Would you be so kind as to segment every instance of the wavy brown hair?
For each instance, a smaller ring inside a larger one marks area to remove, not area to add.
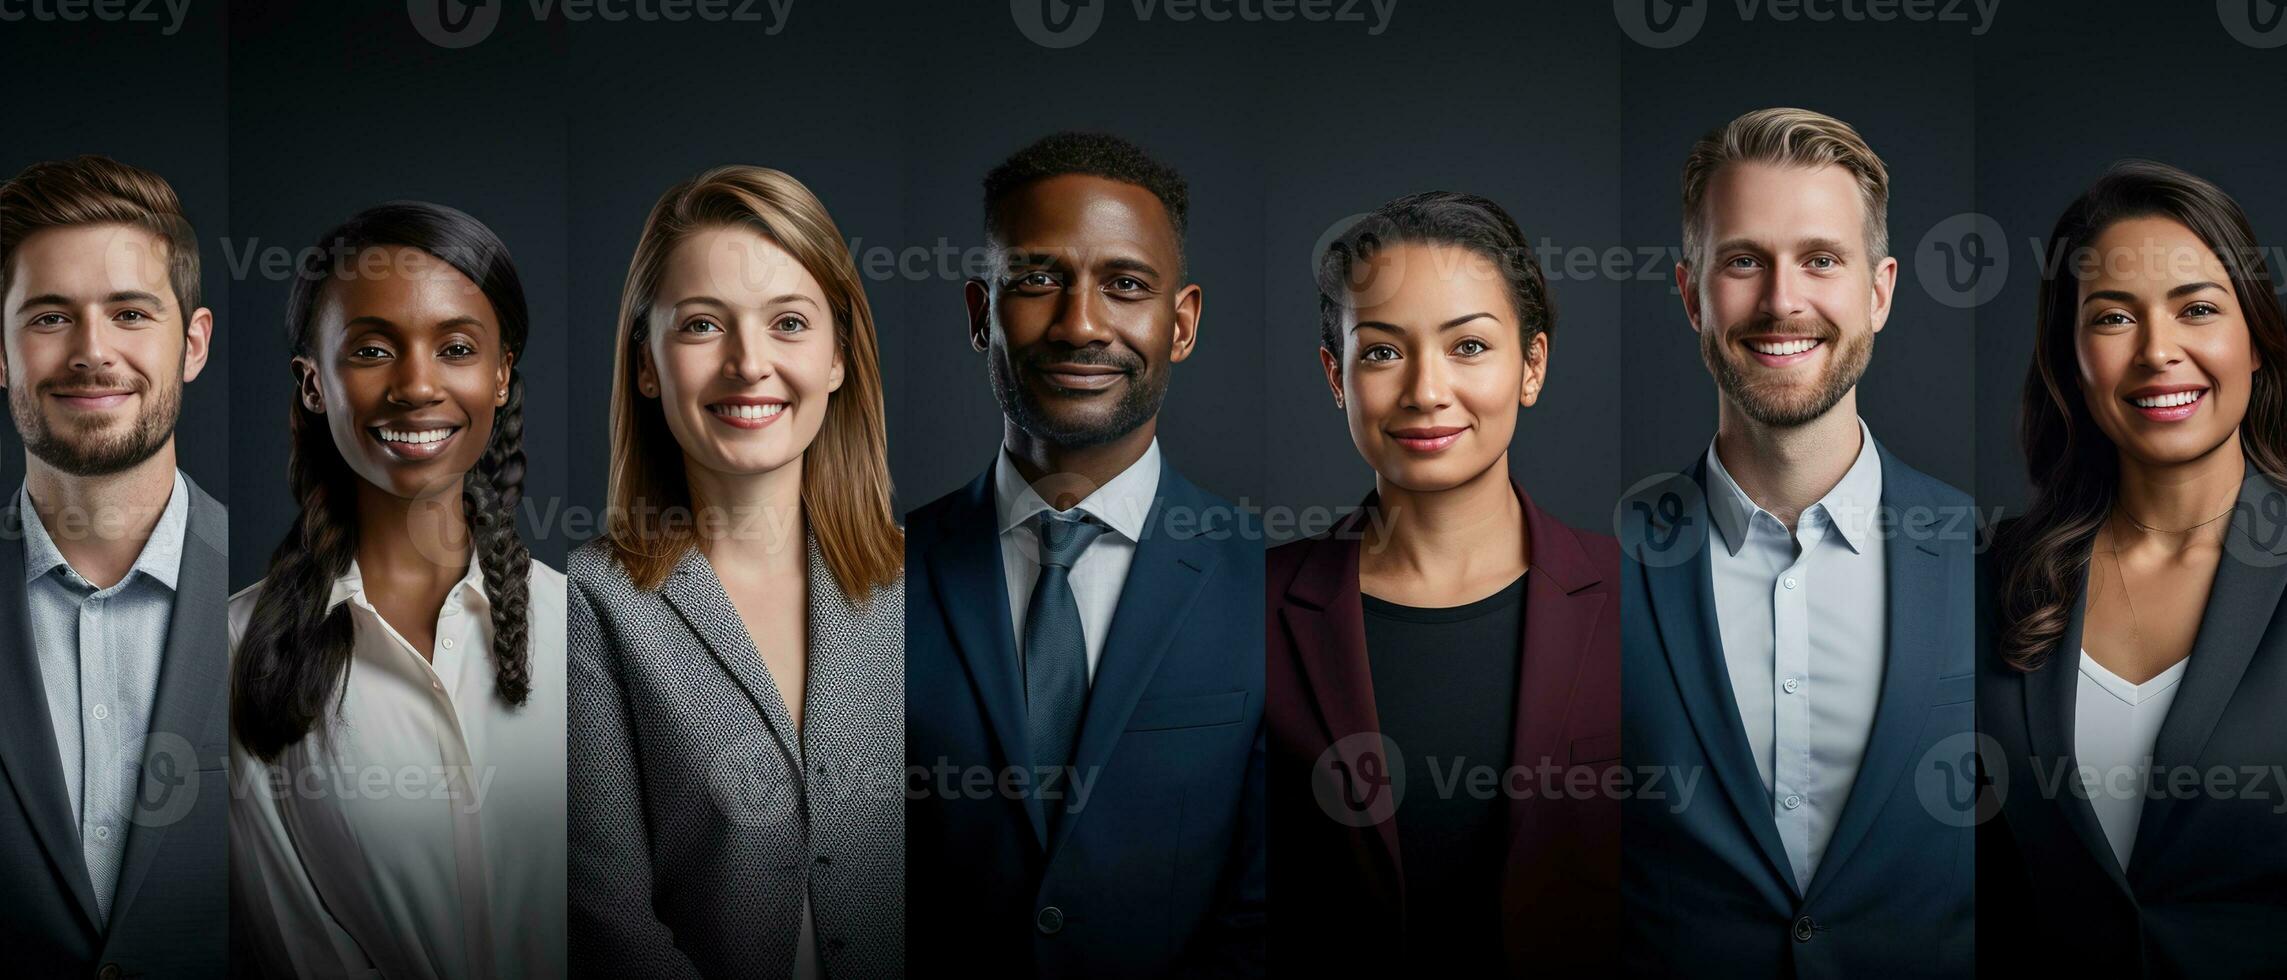
[[[820,431],[802,456],[801,500],[804,516],[841,591],[858,601],[895,580],[903,566],[904,537],[894,521],[886,442],[886,424],[874,320],[847,244],[820,201],[801,183],[783,172],[754,166],[724,166],[707,171],[669,189],[650,212],[629,268],[619,312],[611,409],[611,460],[606,530],[616,559],[639,589],[657,589],[695,540],[689,523],[669,516],[695,507],[679,448],[657,400],[641,395],[636,378],[667,259],[682,242],[702,231],[735,226],[759,234],[790,253],[823,288],[844,367],[843,385],[831,395]]]
[[[2179,222],[2205,242],[2226,269],[2262,365],[2252,376],[2250,403],[2238,432],[2249,461],[2276,482],[2287,482],[2287,388],[2279,374],[2287,365],[2287,320],[2249,223],[2236,202],[2210,182],[2163,163],[2131,159],[2114,165],[2065,210],[2047,242],[2038,303],[2035,354],[2022,392],[2020,420],[2022,447],[2028,465],[2031,499],[2023,517],[2006,525],[1996,544],[2001,573],[1999,652],[2008,665],[2022,671],[2037,669],[2064,634],[2081,589],[2094,538],[2112,510],[2118,485],[2118,449],[2094,422],[2079,386],[2075,333],[2078,322],[2080,257],[2091,254],[2095,240],[2112,225],[2126,219],[2157,217]]]
[[[305,736],[342,694],[355,638],[348,603],[328,605],[334,581],[347,572],[358,548],[356,477],[340,454],[323,416],[308,409],[296,395],[289,409],[289,477],[298,507],[294,524],[275,548],[235,659],[231,721],[236,736],[255,756],[268,761]],[[414,248],[441,260],[478,286],[498,319],[502,342],[511,355],[520,355],[529,331],[529,316],[519,278],[505,245],[480,221],[456,209],[422,202],[391,202],[361,211],[303,253],[287,306],[287,340],[295,357],[314,357],[318,340],[317,305],[325,286],[354,267],[356,256],[372,248]],[[506,704],[523,705],[531,687],[528,642],[530,556],[513,519],[526,469],[522,440],[523,380],[512,366],[507,403],[495,410],[490,439],[475,468],[463,475],[462,495],[474,561],[480,565],[489,602],[497,694]]]

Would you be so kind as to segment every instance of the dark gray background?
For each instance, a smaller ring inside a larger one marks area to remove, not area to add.
[[[561,519],[566,499],[565,383],[569,342],[565,325],[566,227],[565,62],[558,24],[533,24],[525,4],[504,3],[501,24],[477,46],[451,51],[423,41],[400,3],[360,5],[272,2],[232,10],[229,103],[231,229],[238,248],[303,250],[346,217],[372,204],[412,198],[459,208],[484,222],[508,245],[526,291],[532,327],[518,366],[525,383],[525,446],[529,462],[519,519],[534,557],[561,569],[566,545]],[[265,279],[260,265],[250,265],[250,279],[233,290],[229,321],[237,327],[231,464],[238,493],[232,521],[232,586],[241,588],[260,578],[295,513],[287,478],[287,420],[293,393],[284,314],[291,279]]]
[[[1556,314],[1548,379],[1539,404],[1521,412],[1511,447],[1510,470],[1538,505],[1572,525],[1603,532],[1622,487],[1621,283],[1568,268],[1563,256],[1598,253],[1620,240],[1619,30],[1602,4],[1501,4],[1469,10],[1401,6],[1384,35],[1332,28],[1272,51],[1271,124],[1253,143],[1273,175],[1264,211],[1265,356],[1263,458],[1268,502],[1314,515],[1355,506],[1374,485],[1373,473],[1355,451],[1341,411],[1334,407],[1319,360],[1319,310],[1311,274],[1314,246],[1333,225],[1403,194],[1448,189],[1487,196],[1508,211],[1540,253]]]
[[[2154,7],[2125,2],[2092,2],[2071,18],[2007,18],[1979,44],[1977,202],[2008,239],[2010,263],[1997,297],[1979,309],[1980,332],[1975,349],[1978,404],[1978,496],[1983,507],[2018,512],[2026,503],[2026,470],[2015,426],[2020,396],[2033,351],[2038,273],[2032,258],[2066,206],[2115,160],[2141,156],[2174,165],[2216,183],[2245,209],[2261,247],[2287,246],[2287,187],[2282,186],[2287,131],[2273,110],[2287,91],[2287,46],[2260,50],[2234,40],[2211,4]],[[2135,60],[2148,52],[2170,52],[2173,60],[2165,67]],[[2287,284],[2277,264],[2270,269],[2275,284]]]
[[[230,504],[229,439],[233,292],[220,245],[230,235],[228,134],[226,130],[227,33],[223,6],[193,3],[179,32],[166,34],[167,22],[79,22],[24,20],[0,24],[0,67],[11,83],[0,125],[0,180],[36,162],[97,153],[155,172],[173,186],[201,243],[203,303],[215,312],[210,358],[200,377],[186,387],[177,433],[178,467],[217,500]],[[0,425],[0,494],[13,495],[24,477],[23,446],[12,425]]]
[[[1621,64],[1626,199],[1622,226],[1630,244],[1680,247],[1680,169],[1695,139],[1743,112],[1767,106],[1798,106],[1825,112],[1852,124],[1886,162],[1890,176],[1889,249],[1900,262],[1891,313],[1858,389],[1859,412],[1877,439],[1907,464],[1967,492],[1973,483],[1972,311],[1940,304],[1924,289],[1914,255],[1923,235],[1946,217],[1975,210],[1971,28],[1961,23],[1740,21],[1735,4],[1703,3],[1706,19],[1692,40],[1664,51],[1626,43]],[[1686,468],[1704,453],[1716,430],[1717,396],[1671,277],[1629,281],[1623,302],[1627,347],[1624,461],[1631,481]],[[1999,17],[2032,20],[2032,13],[2004,5]]]

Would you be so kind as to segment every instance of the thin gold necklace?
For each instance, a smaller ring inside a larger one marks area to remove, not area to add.
[[[2108,551],[2115,569],[2116,580],[2119,584],[2123,599],[2131,615],[2132,640],[2135,650],[2142,651],[2143,647],[2140,629],[2140,618],[2134,608],[2132,594],[2127,586],[2117,539]],[[2115,512],[2138,528],[2150,533],[2165,534],[2186,534],[2211,524],[2233,513],[2236,509],[2236,500],[2233,507],[2216,516],[2181,530],[2171,530],[2156,528],[2139,521],[2123,507],[2114,507]]]

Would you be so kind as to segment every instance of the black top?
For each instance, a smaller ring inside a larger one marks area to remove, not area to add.
[[[1502,968],[1500,905],[1506,807],[1501,775],[1510,763],[1523,626],[1525,576],[1497,593],[1462,606],[1417,609],[1362,595],[1367,650],[1381,731],[1404,762],[1404,788],[1395,818],[1404,877],[1408,956],[1424,966]]]

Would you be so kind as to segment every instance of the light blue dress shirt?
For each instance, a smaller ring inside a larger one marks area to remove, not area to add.
[[[1873,437],[1861,419],[1861,451],[1840,482],[1799,516],[1794,532],[1748,497],[1724,468],[1712,444],[1707,454],[1709,508],[1722,546],[1710,551],[1717,615],[1732,691],[1799,891],[1806,891],[1847,801],[1865,752],[1880,695],[1886,657],[1887,622],[1885,545],[1875,520],[1882,497],[1882,472]]]
[[[126,576],[108,588],[98,589],[66,561],[30,500],[28,486],[19,489],[18,504],[24,530],[25,582],[31,631],[68,794],[100,916],[107,921],[123,859],[155,694],[173,610],[189,512],[188,486],[178,470],[171,494],[146,544]]]

